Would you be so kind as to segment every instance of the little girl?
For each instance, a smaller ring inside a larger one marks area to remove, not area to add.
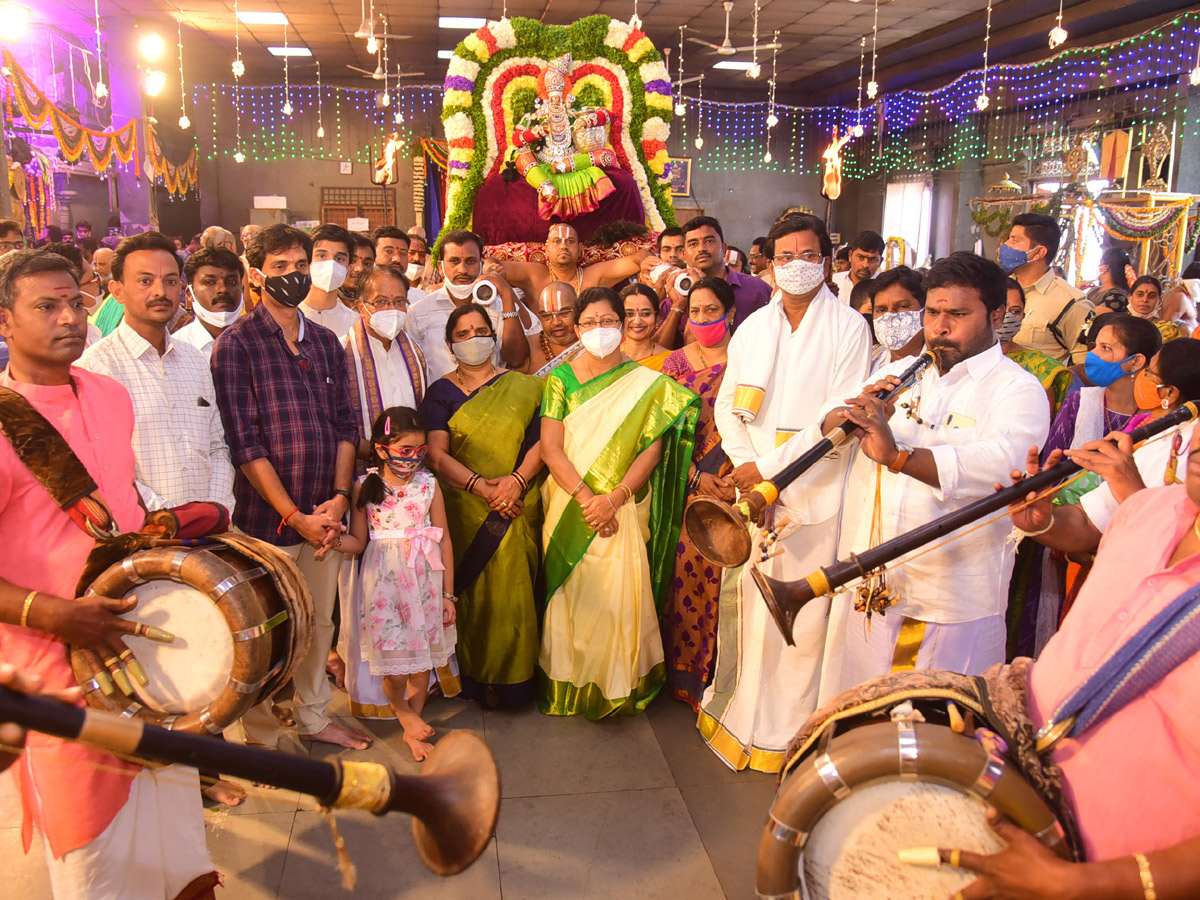
[[[386,410],[373,425],[371,442],[378,461],[355,486],[350,527],[339,549],[349,555],[363,554],[353,600],[358,615],[361,654],[372,674],[383,678],[383,690],[404,731],[403,737],[417,761],[423,760],[433,747],[425,741],[435,732],[421,717],[432,669],[447,664],[456,643],[453,567],[444,567],[443,560],[454,560],[441,491],[432,473],[421,465],[427,453],[425,424],[413,408],[395,407]]]

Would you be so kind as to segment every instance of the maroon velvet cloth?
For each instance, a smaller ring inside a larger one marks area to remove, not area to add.
[[[505,182],[499,174],[485,180],[477,193],[474,208],[472,230],[481,237],[485,245],[500,244],[508,242],[546,242],[551,222],[539,217],[537,192],[520,177],[511,182]],[[632,175],[621,168],[602,167],[616,188],[615,192],[604,199],[596,211],[567,220],[576,230],[582,241],[586,241],[600,225],[619,220],[645,222],[645,214],[638,187]]]

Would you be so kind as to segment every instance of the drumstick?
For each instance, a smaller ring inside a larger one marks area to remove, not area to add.
[[[940,868],[943,862],[939,848],[932,846],[920,846],[909,848],[901,848],[898,852],[898,861],[902,864],[921,867]],[[949,857],[945,862],[953,867],[960,868],[960,849],[956,848],[950,851]]]

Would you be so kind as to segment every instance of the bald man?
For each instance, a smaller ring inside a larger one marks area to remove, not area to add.
[[[574,358],[582,348],[575,330],[578,307],[577,294],[570,284],[560,281],[552,281],[543,288],[537,299],[535,310],[541,325],[541,331],[527,335],[530,351],[529,359],[522,371],[543,378],[554,368]]]
[[[207,249],[228,249],[232,251],[236,249],[233,233],[220,226],[214,225],[206,228],[201,234],[201,247]]]
[[[572,287],[577,295],[586,288],[597,286],[613,287],[639,273],[642,261],[650,254],[646,249],[631,255],[580,267],[581,243],[578,234],[570,224],[557,223],[550,226],[546,247],[547,264],[529,262],[502,261],[504,279],[525,291],[526,296],[538,296],[551,281],[564,282]]]
[[[96,275],[99,277],[102,289],[106,289],[111,278],[111,264],[112,260],[115,255],[115,251],[106,247],[99,247],[94,252],[92,258],[92,265]]]

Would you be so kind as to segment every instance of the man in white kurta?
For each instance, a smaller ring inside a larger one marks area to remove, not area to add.
[[[996,264],[971,253],[955,253],[935,264],[926,278],[926,345],[940,354],[938,365],[927,368],[918,381],[900,397],[890,416],[873,392],[909,367],[913,360],[901,360],[879,370],[847,410],[835,401],[829,404],[825,428],[848,418],[860,426],[861,441],[847,481],[838,558],[842,559],[910,531],[993,493],[995,484],[1008,483],[1010,470],[1023,464],[1030,447],[1042,445],[1049,429],[1049,411],[1038,380],[1003,355],[995,331],[1004,315],[1004,274]],[[898,601],[879,615],[854,610],[856,583],[834,597],[831,621],[845,623],[840,685],[843,690],[890,671],[934,668],[976,675],[1005,660],[1005,613],[1015,548],[1007,539],[1011,529],[1007,516],[970,525],[887,565],[886,584]]]
[[[869,370],[870,334],[863,316],[841,303],[823,281],[832,251],[822,222],[812,216],[795,216],[776,226],[767,239],[778,289],[766,307],[751,314],[735,334],[714,413],[724,449],[737,467],[731,477],[743,492],[775,474],[820,439],[814,424],[825,401],[853,396]],[[826,634],[827,601],[812,602],[796,620],[794,648],[787,646],[750,576],[752,564],[771,577],[792,580],[834,560],[838,511],[845,458],[834,452],[786,489],[768,512],[767,526],[778,532],[777,555],[759,564],[760,546],[768,531],[752,526],[752,557],[744,567],[725,571],[719,617],[717,669],[700,707],[699,728],[709,746],[732,767],[774,772],[780,769],[786,744],[816,705]]]

